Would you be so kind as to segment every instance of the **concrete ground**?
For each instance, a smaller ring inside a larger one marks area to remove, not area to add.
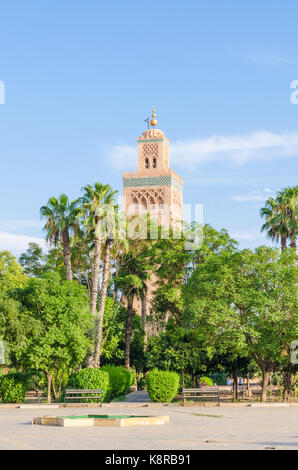
[[[111,407],[100,410],[99,408],[72,408],[48,409],[42,408],[18,409],[0,408],[0,450],[33,449],[73,449],[138,450],[142,449],[151,450],[168,450],[223,449],[264,449],[269,448],[298,450],[298,407],[255,408],[251,407],[210,407],[156,407],[152,405],[148,407]],[[32,417],[46,415],[60,415],[87,414],[119,414],[154,415],[170,415],[170,421],[168,425],[119,428],[115,427],[101,427],[69,428],[31,425]]]

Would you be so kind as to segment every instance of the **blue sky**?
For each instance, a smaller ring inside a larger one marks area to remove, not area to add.
[[[25,249],[29,241],[43,239],[38,210],[50,197],[65,192],[72,198],[77,197],[83,185],[99,180],[122,192],[122,171],[136,170],[136,139],[145,129],[144,120],[155,105],[159,125],[171,142],[171,167],[184,178],[184,201],[191,204],[200,203],[204,204],[204,220],[218,229],[224,227],[239,241],[241,247],[254,247],[268,242],[260,232],[261,219],[258,213],[266,198],[286,186],[297,184],[298,126],[298,106],[290,103],[291,83],[298,78],[297,22],[298,4],[296,0],[270,0],[243,2],[232,0],[139,2],[135,1],[57,0],[12,0],[1,3],[0,52],[0,80],[5,86],[5,104],[0,106],[0,152],[1,164],[0,205],[0,249],[11,249],[15,254]]]

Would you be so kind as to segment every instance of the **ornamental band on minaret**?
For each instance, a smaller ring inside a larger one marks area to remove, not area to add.
[[[123,179],[123,191],[125,212],[130,215],[149,213],[150,217],[166,228],[172,227],[181,230],[183,219],[183,182],[181,177],[170,168],[169,155],[169,142],[165,135],[161,130],[156,128],[157,124],[155,109],[153,107],[152,118],[150,122],[152,127],[149,129],[149,118],[148,121],[148,129],[137,139],[138,149],[138,167],[136,172],[124,172]],[[151,303],[154,289],[155,279],[154,274],[146,287],[148,288],[146,299],[142,302],[136,300],[135,307],[136,312],[142,316],[142,323],[144,328],[146,317],[150,311]]]
[[[165,226],[171,225],[176,221],[182,222],[183,216],[183,182],[181,177],[170,168],[169,163],[169,142],[165,135],[161,130],[156,128],[157,124],[155,109],[153,107],[152,118],[150,122],[152,127],[149,129],[149,118],[148,121],[148,129],[137,139],[138,149],[138,167],[136,172],[124,172],[123,181],[123,191],[125,210],[128,215],[145,212],[157,218],[159,223]]]

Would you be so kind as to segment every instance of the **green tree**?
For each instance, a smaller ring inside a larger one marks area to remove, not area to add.
[[[23,366],[42,371],[45,375],[48,386],[48,401],[51,402],[51,387],[56,395],[56,387],[63,377],[63,374],[67,374],[81,363],[89,350],[90,342],[87,335],[92,323],[87,294],[85,288],[76,282],[61,281],[60,276],[56,273],[48,273],[41,279],[31,278],[25,288],[17,290],[13,293],[14,300],[19,305],[10,305],[14,310],[9,319],[3,321],[3,314],[1,323],[5,339],[9,341],[13,348],[17,348],[18,360]],[[17,346],[13,345],[17,339]]]
[[[262,226],[261,230],[267,232],[267,236],[273,241],[277,242],[281,239],[281,249],[284,250],[287,248],[287,239],[290,239],[290,246],[296,254],[296,242],[298,231],[298,185],[292,188],[290,187],[278,192],[276,198],[269,198],[260,212],[261,216],[265,218],[265,222]]]
[[[105,185],[96,181],[94,186],[88,185],[83,188],[84,193],[81,199],[82,209],[82,213],[87,231],[94,241],[94,253],[92,269],[91,298],[90,304],[91,306],[91,313],[96,316],[99,286],[100,270],[100,266],[103,244],[104,246],[104,267],[100,306],[98,320],[98,325],[93,354],[89,361],[89,366],[99,367],[102,333],[103,321],[105,304],[105,300],[108,284],[108,277],[109,271],[111,238],[108,230],[105,226],[105,219],[110,216],[111,209],[114,216],[115,200],[115,196],[118,191],[113,191],[109,184]]]
[[[4,291],[15,288],[22,287],[26,284],[28,278],[24,273],[21,265],[17,262],[16,257],[12,255],[9,251],[0,251],[0,291]]]
[[[45,271],[45,254],[44,254],[41,246],[36,243],[31,242],[28,249],[23,253],[19,257],[19,262],[23,269],[25,274],[31,277],[40,277]]]
[[[130,348],[132,333],[133,303],[135,299],[141,300],[145,297],[147,290],[147,286],[146,282],[149,278],[149,272],[150,268],[148,258],[142,253],[135,251],[125,254],[121,268],[120,268],[118,276],[116,280],[117,284],[122,291],[126,302],[127,309],[125,333],[125,366],[128,370],[130,367]]]
[[[297,315],[298,309],[297,300],[297,268],[292,264],[293,256],[286,252],[281,257],[277,250],[266,247],[260,247],[254,252],[248,250],[230,255],[212,257],[202,265],[198,265],[188,282],[185,292],[185,304],[189,317],[189,321],[199,322],[219,348],[218,353],[223,353],[232,345],[234,350],[240,355],[244,352],[257,363],[261,370],[263,378],[262,395],[262,400],[266,401],[267,387],[270,373],[279,366],[283,352],[297,336]]]
[[[58,198],[52,197],[49,199],[47,205],[40,207],[40,213],[42,218],[47,220],[44,229],[47,232],[46,239],[56,247],[60,241],[63,249],[64,264],[66,272],[66,279],[71,281],[73,277],[71,261],[70,240],[71,235],[76,234],[79,230],[79,224],[78,219],[80,212],[79,201],[78,199],[70,201],[66,194],[61,194]]]

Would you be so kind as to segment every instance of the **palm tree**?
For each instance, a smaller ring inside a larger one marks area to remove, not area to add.
[[[296,241],[298,233],[298,186],[292,188],[290,187],[286,188],[278,193],[276,198],[281,209],[281,210],[285,215],[287,222],[288,237],[290,241],[290,246],[296,255]]]
[[[93,363],[94,367],[100,367],[100,358],[101,350],[102,336],[104,316],[105,304],[107,293],[108,286],[109,282],[110,268],[110,256],[111,246],[112,240],[108,238],[105,242],[103,265],[102,285],[100,293],[99,315],[97,333],[95,344],[95,349]]]
[[[260,230],[267,231],[267,234],[270,239],[276,242],[281,240],[281,248],[283,252],[287,247],[287,241],[289,238],[291,248],[296,252],[296,240],[298,232],[298,186],[291,188],[287,188],[277,193],[276,198],[269,198],[260,212],[262,217],[265,217],[265,222]]]
[[[102,284],[100,292],[99,318],[95,348],[94,358],[93,362],[95,367],[100,367],[100,360],[102,341],[102,337],[104,316],[105,304],[111,271],[111,254],[114,259],[114,255],[121,250],[122,255],[128,251],[128,246],[127,239],[120,237],[122,228],[119,226],[118,207],[116,206],[111,206],[112,210],[110,215],[114,218],[112,226],[114,233],[107,233],[105,238],[104,247],[103,265]],[[117,277],[118,271],[116,266],[115,274]],[[109,235],[114,237],[110,239]]]
[[[105,206],[115,205],[114,197],[117,191],[113,191],[109,184],[105,185],[98,182],[95,182],[94,186],[88,185],[83,188],[84,193],[81,199],[86,226],[88,231],[91,232],[94,238],[94,255],[92,271],[91,305],[91,311],[94,316],[96,313],[96,309],[99,286],[100,269],[101,253],[102,243],[104,236],[103,232],[100,228],[100,224],[106,214],[104,207]],[[102,208],[105,211],[101,211]]]
[[[72,280],[73,276],[72,271],[70,245],[70,236],[79,232],[79,224],[78,219],[80,210],[78,206],[80,201],[77,199],[70,202],[66,194],[61,194],[58,198],[52,197],[48,200],[47,205],[41,207],[40,210],[41,218],[46,219],[46,223],[43,229],[47,232],[46,239],[56,247],[61,242],[66,273],[66,280]]]
[[[265,202],[265,206],[260,210],[261,217],[265,217],[265,223],[261,226],[261,231],[267,231],[268,238],[275,242],[279,242],[281,239],[281,249],[283,250],[287,248],[287,236],[288,234],[285,221],[284,219],[280,220],[280,216],[278,221],[276,220],[276,216],[280,211],[277,202],[274,198],[270,198]]]
[[[127,309],[125,335],[125,367],[130,370],[130,347],[132,332],[133,305],[135,297],[136,298],[142,301],[145,297],[147,292],[147,287],[146,282],[149,277],[149,269],[148,262],[142,253],[138,254],[130,252],[124,256],[123,263],[120,269],[116,282],[122,291],[126,300]]]

